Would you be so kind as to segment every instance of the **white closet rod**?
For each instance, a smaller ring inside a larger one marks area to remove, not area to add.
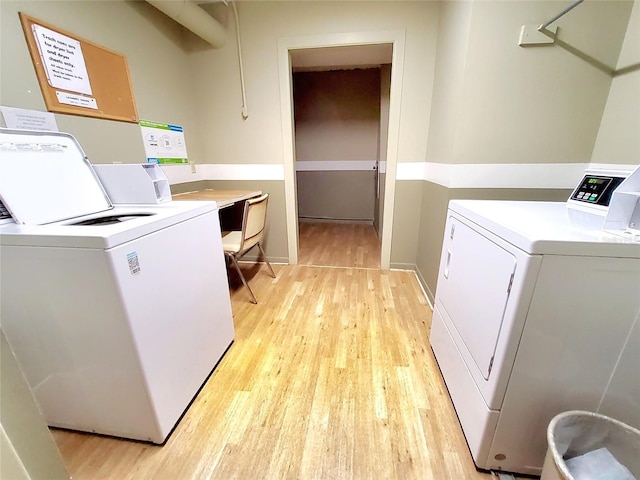
[[[557,45],[585,61],[605,73],[613,77],[633,72],[640,69],[640,63],[633,64],[616,70],[586,53],[559,39],[555,32],[549,30],[546,28],[585,0],[577,0],[553,18],[537,27],[537,31],[545,35],[553,40],[553,42],[537,42],[543,44],[553,43]],[[522,41],[520,45],[526,45]],[[529,44],[534,44],[534,42],[529,42]],[[524,32],[525,26],[522,27]]]
[[[561,12],[557,15],[548,21],[542,24],[538,27],[538,31],[541,31],[546,29],[549,25],[557,20],[570,11],[578,5],[584,1],[585,0],[578,0],[566,8]]]

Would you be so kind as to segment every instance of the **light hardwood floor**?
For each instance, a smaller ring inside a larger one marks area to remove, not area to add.
[[[366,268],[380,268],[380,239],[372,224],[359,223],[323,222],[301,221],[299,225],[299,264],[304,265],[353,267]]]
[[[372,269],[273,265],[278,278],[273,279],[265,268],[245,266],[259,305],[250,304],[246,291],[232,274],[231,287],[236,339],[164,446],[58,430],[52,431],[73,480],[124,479],[443,479],[490,479],[492,475],[476,471],[428,342],[431,312],[413,273]]]

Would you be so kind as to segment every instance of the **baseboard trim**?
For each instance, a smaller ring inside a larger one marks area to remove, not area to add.
[[[415,273],[418,280],[424,292],[430,307],[433,312],[435,300],[435,296],[429,287],[421,271],[416,267]]]
[[[298,221],[302,223],[313,223],[317,222],[328,223],[355,223],[362,224],[373,225],[373,219],[342,219],[326,217],[298,216]]]

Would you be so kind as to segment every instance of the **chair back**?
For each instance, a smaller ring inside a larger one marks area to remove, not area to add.
[[[258,198],[246,200],[243,215],[242,234],[241,251],[247,250],[261,241],[265,229],[267,208],[269,194],[267,192]]]

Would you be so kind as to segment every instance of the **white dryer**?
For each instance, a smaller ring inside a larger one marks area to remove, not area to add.
[[[594,179],[611,176],[610,186],[621,181],[614,175],[587,175],[572,196],[573,203],[452,200],[448,209],[430,341],[477,468],[540,475],[546,450],[546,426],[557,413],[574,409],[600,412],[640,428],[640,376],[637,371],[640,354],[640,231],[630,228],[619,235],[603,231],[612,189],[598,207],[590,210],[603,191],[594,196],[579,192],[583,186],[591,192],[605,187],[594,185]],[[640,212],[640,188],[629,196]]]
[[[234,331],[216,202],[169,202],[153,206],[112,206],[76,139],[67,134],[1,130],[0,135],[0,199],[6,208],[0,231],[0,272],[1,324],[48,423],[52,426],[154,442],[163,443],[233,341]]]

